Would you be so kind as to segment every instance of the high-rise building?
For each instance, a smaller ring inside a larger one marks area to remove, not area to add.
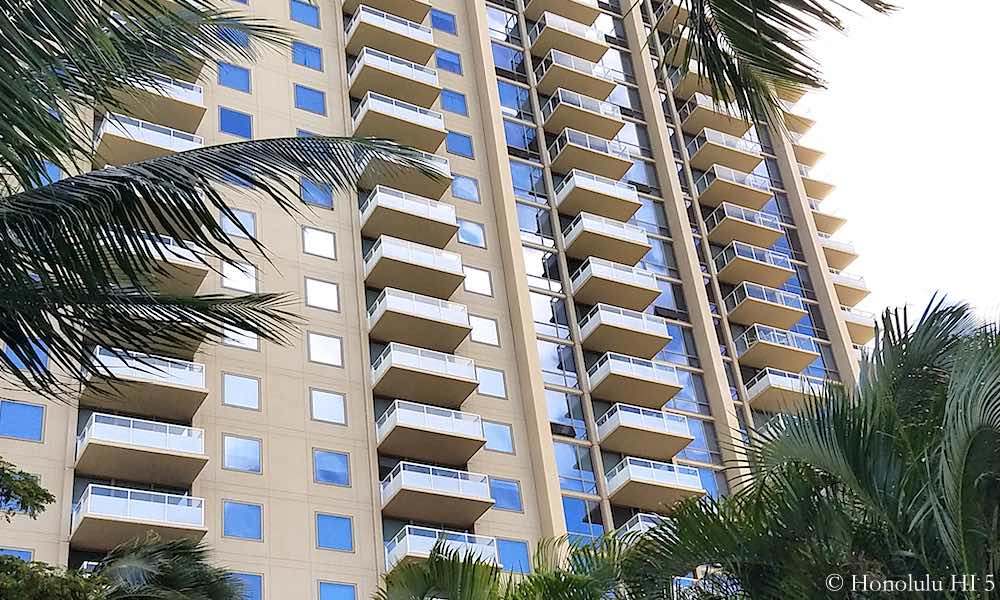
[[[384,571],[426,555],[437,539],[521,570],[536,539],[566,533],[583,542],[616,528],[646,528],[680,499],[729,491],[722,465],[740,435],[801,402],[804,390],[829,378],[851,382],[858,373],[854,346],[872,338],[872,320],[851,310],[868,292],[863,280],[841,272],[856,255],[851,245],[830,237],[843,221],[821,207],[832,185],[809,174],[823,153],[800,140],[813,122],[787,102],[786,134],[751,124],[710,99],[708,83],[675,67],[677,5],[619,0],[362,0],[313,4],[300,0],[249,0],[244,9],[290,30],[296,41],[286,50],[266,52],[254,64],[220,64],[198,83],[173,80],[129,96],[133,111],[95,120],[97,150],[108,164],[119,164],[203,146],[249,139],[319,134],[387,137],[426,151],[442,175],[380,178],[367,169],[355,196],[336,194],[322,181],[301,181],[302,217],[295,219],[232,188],[226,192],[240,220],[271,251],[271,261],[210,271],[178,250],[155,285],[179,293],[296,291],[306,323],[292,346],[266,345],[238,331],[225,332],[225,341],[162,357],[155,348],[129,348],[162,368],[154,372],[95,347],[126,386],[112,399],[83,384],[78,409],[11,392],[0,403],[0,455],[37,475],[58,499],[36,522],[20,517],[0,529],[0,548],[56,564],[78,565],[147,530],[206,540],[218,561],[243,574],[250,598],[368,598]]]

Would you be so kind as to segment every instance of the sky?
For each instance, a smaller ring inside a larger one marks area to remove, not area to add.
[[[838,186],[822,205],[849,220],[834,237],[853,242],[861,257],[844,271],[864,276],[872,293],[858,308],[874,312],[906,304],[921,310],[935,291],[971,303],[982,317],[1000,317],[1000,271],[997,266],[1000,231],[1000,83],[998,76],[1000,3],[987,0],[897,0],[902,10],[885,17],[866,10],[861,18],[851,18],[847,34],[824,34],[814,47],[829,88],[809,95],[797,105],[818,121],[804,140],[827,154],[813,172]]]

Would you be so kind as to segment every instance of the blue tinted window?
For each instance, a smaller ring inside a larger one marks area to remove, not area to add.
[[[243,588],[242,596],[243,600],[262,600],[263,596],[262,591],[262,578],[260,575],[245,573],[233,573],[233,576],[242,584]]]
[[[563,496],[562,501],[565,522],[570,539],[575,543],[589,543],[604,534],[604,528],[599,505],[595,502],[578,498]]]
[[[320,206],[327,208],[333,208],[333,194],[332,187],[328,184],[321,184],[305,178],[300,179],[300,197],[303,202]]]
[[[250,92],[251,88],[251,77],[249,69],[227,63],[218,63],[218,84],[222,86],[245,92]]]
[[[324,582],[320,582],[319,587],[319,600],[356,600],[356,593],[355,586],[347,584]]]
[[[507,510],[521,512],[523,508],[519,483],[515,481],[490,477],[489,481],[491,496],[495,502],[494,508],[503,510]]]
[[[220,39],[227,43],[245,48],[250,46],[250,42],[249,35],[243,31],[228,27],[221,27],[218,31],[218,35]]]
[[[557,442],[553,444],[561,488],[574,491],[592,493],[596,493],[596,480],[593,469],[589,447],[563,442]]]
[[[505,424],[488,421],[483,421],[483,425],[486,441],[485,447],[489,450],[508,453],[514,453],[514,447],[511,427]]]
[[[292,46],[292,55],[294,63],[309,68],[320,71],[323,71],[322,56],[322,52],[320,48],[298,41],[293,41]]]
[[[43,170],[39,175],[40,183],[43,185],[49,185],[63,178],[63,172],[58,166],[48,161],[44,161],[44,166]]]
[[[299,137],[316,137],[318,134],[305,130],[299,129],[297,129],[296,136]]]
[[[42,441],[44,410],[43,406],[8,400],[1,400],[0,405],[0,436],[3,436],[26,440]]]
[[[324,514],[316,514],[316,525],[317,543],[320,548],[344,551],[353,551],[353,544],[352,521],[347,517]]]
[[[0,548],[0,556],[9,556],[17,558],[27,562],[32,560],[32,552],[27,550],[23,550],[6,548]]]
[[[497,548],[501,565],[503,570],[518,573],[526,573],[530,571],[531,565],[527,542],[514,540],[497,539]]]
[[[498,89],[501,108],[504,115],[515,117],[526,120],[532,120],[533,112],[530,101],[530,94],[528,88],[520,86],[507,82],[498,80]]]
[[[262,540],[262,509],[259,505],[228,501],[224,501],[223,506],[223,536],[255,540]]]
[[[322,115],[326,115],[325,98],[325,92],[297,84],[294,87],[295,106],[300,109]]]
[[[468,110],[465,95],[448,89],[443,89],[440,94],[441,100],[441,105],[443,110],[465,116],[468,116]]]
[[[517,75],[526,75],[526,71],[523,52],[496,42],[492,42],[491,47],[495,68],[508,76],[512,74]]]
[[[314,474],[315,481],[320,482],[346,486],[350,484],[349,456],[344,453],[320,450],[313,450]]]
[[[248,139],[252,138],[252,119],[251,115],[243,113],[224,107],[219,107],[219,127],[221,132]]]
[[[431,9],[431,24],[433,28],[451,34],[457,34],[457,25],[455,16],[449,13],[436,9]]]
[[[476,203],[480,202],[480,195],[477,180],[473,178],[454,174],[451,186],[452,197]]]
[[[472,139],[471,136],[451,131],[448,131],[446,139],[446,147],[448,152],[454,154],[471,158],[474,156]]]
[[[223,468],[256,473],[260,473],[262,469],[261,464],[261,441],[256,439],[225,435],[223,439]]]
[[[435,53],[436,67],[443,70],[459,74],[462,74],[461,58],[459,54],[440,48],[438,48]]]
[[[290,7],[291,20],[307,25],[318,28],[320,27],[319,12],[318,6],[304,1],[296,0],[291,0]]]
[[[523,162],[511,160],[509,164],[515,196],[532,201],[542,203],[547,203],[543,175],[543,170],[539,167],[528,164]]]
[[[47,351],[43,344],[36,342],[32,342],[31,345],[35,355],[39,359],[43,365],[47,367],[48,361]],[[9,347],[4,349],[5,356],[12,362],[14,367],[21,370],[26,369],[26,366],[22,359],[15,354]]]

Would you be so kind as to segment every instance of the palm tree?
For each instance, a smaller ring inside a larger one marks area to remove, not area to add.
[[[777,420],[753,435],[745,459],[755,474],[735,496],[716,502],[690,503],[679,508],[668,523],[650,532],[640,543],[643,566],[638,567],[644,589],[662,587],[670,576],[686,573],[699,565],[710,565],[705,582],[688,593],[691,598],[735,598],[844,597],[842,591],[827,589],[826,574],[840,574],[850,587],[852,575],[897,579],[909,577],[945,582],[944,598],[988,598],[1000,566],[1000,334],[997,324],[979,325],[968,306],[934,301],[913,325],[905,310],[886,311],[872,354],[863,360],[860,381],[853,390],[831,384],[794,418]],[[976,574],[978,587],[951,587],[952,575]]]

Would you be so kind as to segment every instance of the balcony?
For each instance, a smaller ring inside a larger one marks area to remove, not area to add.
[[[373,361],[372,368],[375,395],[404,399],[437,406],[456,409],[477,389],[478,383],[474,361],[467,358],[393,342]]]
[[[557,89],[546,103],[541,107],[542,119],[546,131],[557,133],[568,127],[573,127],[584,132],[608,139],[613,138],[624,126],[620,108],[610,103],[579,94],[569,90]]]
[[[723,202],[705,220],[709,240],[716,244],[725,245],[735,240],[762,247],[769,247],[777,241],[784,233],[778,218],[770,214]]]
[[[70,542],[73,549],[106,552],[129,540],[143,536],[150,530],[166,540],[188,538],[199,540],[207,533],[204,523],[204,500],[199,498],[94,484],[89,484],[72,511]]]
[[[728,202],[756,210],[761,210],[770,200],[772,196],[770,180],[764,177],[738,171],[722,165],[714,165],[703,173],[695,183],[699,204],[713,207],[719,205],[723,202]]]
[[[811,168],[799,163],[798,168],[807,196],[821,200],[827,197],[835,189],[834,185],[820,179],[815,178],[811,173]]]
[[[562,214],[575,215],[586,212],[621,221],[628,221],[642,205],[635,187],[629,184],[575,169],[569,172],[555,187],[555,202],[558,209]]]
[[[572,257],[582,259],[592,256],[619,263],[633,265],[649,252],[651,247],[644,229],[633,225],[584,212],[580,212],[563,232],[566,253]]]
[[[825,156],[824,152],[802,142],[803,135],[792,131],[788,131],[789,136],[794,155],[798,163],[812,167],[817,163]]]
[[[360,98],[369,92],[373,92],[396,98],[405,98],[411,103],[424,108],[430,108],[440,95],[441,87],[436,70],[371,48],[363,48],[351,67],[349,75],[349,93],[351,97]]]
[[[632,455],[657,460],[670,460],[693,440],[686,417],[665,412],[626,404],[616,403],[609,410],[596,420],[599,442],[602,448],[627,455]]]
[[[490,493],[488,476],[481,474],[403,461],[398,464],[380,484],[382,516],[408,521],[439,523],[459,527],[471,527],[494,503]]]
[[[814,339],[805,335],[764,325],[756,324],[748,328],[734,343],[739,360],[743,365],[758,368],[771,366],[787,371],[800,372],[814,362],[819,356],[819,348]]]
[[[410,146],[429,152],[435,151],[444,140],[447,134],[442,113],[424,108],[372,92],[367,92],[353,112],[352,119],[355,136],[392,139],[402,144]]]
[[[112,165],[118,166],[203,147],[203,137],[120,114],[110,113],[99,122],[95,132],[95,142],[96,166]]]
[[[685,72],[680,68],[676,66],[669,67],[667,77],[670,83],[674,95],[683,98],[689,97],[697,93],[712,97],[713,92],[712,87],[709,79],[700,75],[699,71],[701,67],[696,61],[692,60],[689,64],[688,68]]]
[[[453,465],[464,465],[485,443],[482,420],[479,415],[397,400],[375,421],[379,452],[385,455],[396,456],[438,464]]]
[[[761,146],[755,142],[710,129],[703,129],[699,134],[687,142],[687,149],[692,167],[706,172],[714,165],[718,164],[739,171],[749,172],[756,168],[763,160]]]
[[[208,461],[204,446],[204,430],[189,427],[99,413],[93,413],[77,438],[75,471],[80,474],[111,480],[142,481],[176,487],[189,487]]]
[[[637,513],[630,518],[626,523],[617,530],[616,535],[620,536],[633,535],[633,536],[640,535],[662,524],[664,520],[662,517],[653,513]]]
[[[366,286],[374,288],[392,287],[447,300],[462,284],[465,276],[460,255],[417,243],[382,235],[364,256]]]
[[[780,100],[783,110],[783,115],[786,126],[790,132],[805,135],[813,126],[816,120],[801,112],[795,109],[793,103],[787,100]],[[779,98],[781,94],[779,91]]]
[[[664,58],[667,63],[676,67],[683,66],[685,60],[691,60],[687,55],[690,37],[688,29],[676,30],[664,32],[659,36],[664,50]]]
[[[600,99],[607,98],[617,85],[608,69],[600,65],[558,50],[552,50],[534,67],[537,82],[536,91],[542,95],[552,95],[558,88],[568,89],[587,96]]]
[[[733,241],[715,256],[714,260],[720,281],[734,285],[747,281],[757,283],[769,287],[777,287],[783,284],[790,278],[795,275],[795,270],[787,256],[748,244],[737,241]]]
[[[528,33],[529,43],[532,54],[539,57],[544,56],[551,50],[560,50],[590,61],[600,60],[610,47],[603,35],[597,29],[552,13],[543,13]]]
[[[587,370],[592,397],[613,402],[630,402],[646,408],[661,409],[665,403],[683,388],[681,384],[675,367],[662,361],[642,359],[626,355],[608,352],[603,355]]]
[[[692,134],[696,134],[707,128],[738,137],[745,135],[750,128],[750,123],[739,115],[739,111],[734,107],[717,102],[709,95],[701,93],[695,93],[678,109],[679,117],[683,131]]]
[[[137,85],[123,89],[114,95],[120,104],[117,108],[127,113],[155,118],[161,125],[189,132],[196,131],[205,114],[206,108],[202,86],[160,75],[153,75],[150,83]]]
[[[358,186],[363,189],[372,189],[378,185],[383,185],[390,188],[428,198],[439,199],[450,189],[452,178],[449,159],[444,157],[414,149],[415,159],[425,165],[427,173],[414,169],[401,169],[398,164],[390,164],[377,160],[369,160],[362,168]]]
[[[632,166],[631,158],[626,146],[619,142],[598,137],[577,130],[566,128],[562,132],[548,148],[552,169],[557,172],[566,173],[574,169],[580,169],[612,179],[619,179],[625,175]]]
[[[597,0],[528,0],[523,10],[525,18],[532,21],[537,20],[545,13],[553,13],[581,23],[589,25],[593,24],[601,13]]]
[[[459,230],[454,206],[449,204],[382,186],[376,186],[369,194],[360,209],[363,236],[373,238],[386,235],[443,249]]]
[[[749,282],[742,282],[724,299],[729,321],[748,325],[759,323],[785,329],[791,328],[808,314],[804,303],[799,295]]]
[[[842,306],[841,313],[845,321],[852,343],[856,345],[862,345],[866,344],[874,338],[876,334],[876,322],[875,315],[872,313]]]
[[[811,394],[819,393],[826,385],[827,381],[822,378],[807,376],[772,368],[765,368],[758,372],[753,378],[746,382],[746,387],[749,401],[753,409],[772,413],[795,412],[806,403]]]
[[[579,322],[579,326],[584,348],[596,352],[622,352],[643,358],[653,358],[671,339],[666,320],[657,316],[605,304],[596,304]]]
[[[852,243],[844,241],[837,240],[824,233],[818,233],[820,243],[828,264],[830,268],[838,271],[847,267],[858,258],[858,254]]]
[[[385,288],[367,311],[368,328],[371,339],[386,342],[399,342],[445,352],[452,352],[470,335],[471,329],[467,309],[464,305],[391,288]]]
[[[172,421],[189,422],[197,411],[208,394],[205,378],[205,366],[199,363],[122,350],[117,350],[122,356],[117,356],[109,349],[97,346],[93,363],[87,370],[87,381],[80,400],[81,405],[100,409],[126,412],[156,419]],[[109,380],[108,375],[115,377],[114,381]]]
[[[841,272],[831,271],[831,279],[841,305],[849,307],[853,307],[869,295],[870,291],[863,277]]]
[[[643,269],[615,263],[592,257],[586,260],[577,270],[572,277],[572,288],[575,300],[579,304],[593,305],[604,302],[635,310],[643,310],[660,295],[660,291],[654,274]]]
[[[846,219],[834,213],[825,211],[821,207],[820,201],[807,197],[816,227],[819,232],[829,235],[834,233],[842,227],[846,223]]]
[[[429,12],[432,6],[430,2],[426,0],[365,0],[365,4],[371,7],[403,18],[417,23],[421,23]],[[345,0],[343,3],[343,12],[350,14],[355,13],[361,3],[360,0]]]
[[[616,505],[632,507],[643,510],[669,514],[675,504],[685,499],[703,497],[705,493],[700,480],[699,471],[695,468],[648,460],[626,457],[606,474],[610,502]]]
[[[150,274],[150,285],[164,294],[189,295],[194,294],[205,280],[210,270],[203,258],[205,253],[200,246],[189,241],[183,241],[183,246],[175,238],[151,232],[143,232],[145,250],[154,257],[158,272]]]
[[[439,544],[444,550],[456,552],[463,556],[474,556],[483,562],[498,563],[499,559],[495,538],[468,533],[434,529],[412,525],[407,525],[401,529],[397,535],[385,543],[385,556],[386,570],[391,572],[396,566],[427,559]]]
[[[665,33],[670,33],[674,31],[678,24],[687,19],[688,11],[681,2],[675,2],[671,0],[666,0],[654,8],[654,19],[658,30]]]
[[[436,50],[431,28],[410,20],[361,4],[347,25],[347,43],[346,50],[348,54],[358,55],[364,47],[377,49],[394,56],[422,65],[426,65]]]

